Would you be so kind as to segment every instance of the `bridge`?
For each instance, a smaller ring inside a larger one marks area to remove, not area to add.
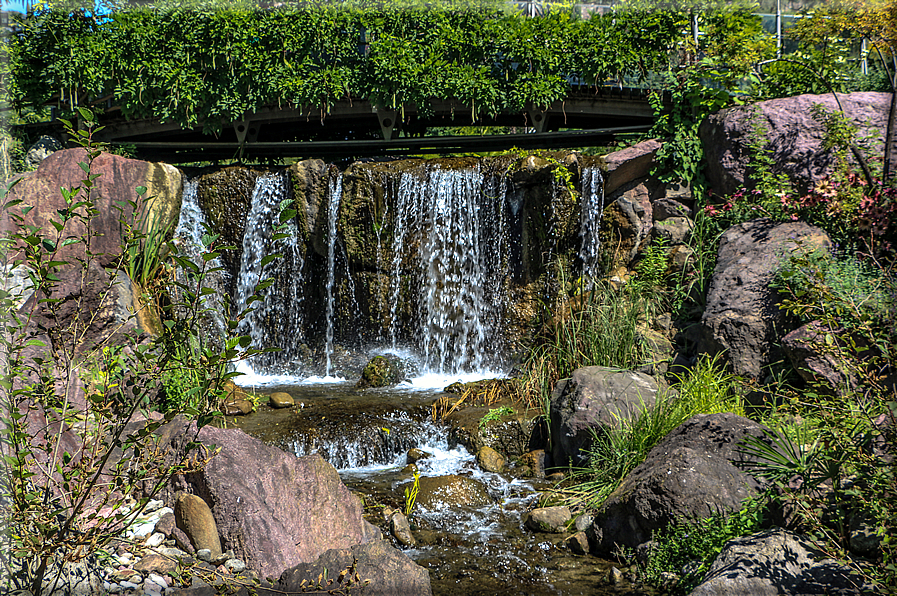
[[[644,132],[650,129],[655,116],[646,89],[619,87],[582,87],[573,85],[567,98],[554,102],[546,108],[531,107],[520,113],[500,113],[493,117],[476,116],[476,122],[469,106],[450,99],[433,99],[425,115],[412,103],[400,111],[379,109],[365,99],[337,101],[326,113],[317,108],[268,107],[246,115],[245,119],[231,123],[216,138],[202,133],[202,126],[186,129],[175,123],[149,119],[128,120],[122,117],[116,108],[110,106],[99,118],[103,128],[96,136],[97,140],[130,148],[141,158],[181,162],[290,157],[315,157],[328,158],[495,151],[513,148],[560,148],[606,144],[622,133]],[[474,127],[463,132],[472,134],[432,136],[436,133],[459,127]],[[506,134],[482,134],[494,131],[499,126]]]

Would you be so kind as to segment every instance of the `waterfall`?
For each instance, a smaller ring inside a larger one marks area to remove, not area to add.
[[[290,201],[288,177],[284,171],[258,177],[252,196],[250,210],[246,222],[240,271],[237,281],[235,302],[239,312],[249,309],[236,331],[242,335],[250,335],[252,348],[275,348],[279,351],[256,355],[250,360],[254,371],[276,372],[297,370],[301,363],[298,359],[304,333],[303,308],[303,259],[298,227],[293,219],[280,223],[280,214]],[[266,280],[270,280],[271,285],[261,290],[261,300],[253,300],[257,286]],[[281,255],[272,260],[271,255]]]
[[[335,250],[337,231],[337,220],[342,193],[342,178],[341,173],[330,179],[328,198],[328,224],[327,247],[326,313],[326,323],[325,354],[326,360],[325,377],[329,377],[331,372],[331,357],[333,352],[334,326],[334,302],[333,289],[335,278]]]
[[[201,299],[205,310],[203,318],[205,322],[202,330],[206,337],[220,339],[225,338],[227,334],[225,318],[226,306],[222,297],[227,296],[226,289],[228,275],[219,257],[206,262],[201,256],[205,251],[203,236],[207,234],[207,221],[198,201],[198,179],[186,181],[183,189],[181,209],[178,222],[173,235],[173,239],[180,255],[185,257],[202,268],[205,273],[202,282],[203,286],[210,288],[215,292],[204,294]],[[196,289],[182,269],[178,268],[176,274],[178,281]]]
[[[420,232],[419,265],[415,285],[418,290],[415,346],[421,354],[425,369],[450,373],[477,370],[496,364],[502,351],[498,339],[501,335],[500,320],[503,298],[505,251],[502,244],[506,235],[504,227],[505,194],[495,196],[496,186],[477,169],[450,170],[436,167],[423,176],[405,173],[400,184],[397,211],[393,278],[392,309],[396,307],[408,226]],[[391,327],[391,337],[395,343],[395,331]]]
[[[582,264],[582,279],[584,287],[591,287],[593,280],[600,278],[600,242],[599,235],[604,206],[604,183],[601,171],[596,167],[583,168],[582,177],[581,206],[580,226],[581,246],[579,254]]]

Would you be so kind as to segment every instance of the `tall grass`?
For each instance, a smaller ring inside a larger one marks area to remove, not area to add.
[[[526,363],[526,377],[523,391],[528,403],[534,405],[542,402],[548,398],[559,379],[569,376],[575,369],[585,366],[604,366],[623,369],[635,369],[648,361],[648,349],[638,330],[639,324],[653,307],[650,301],[635,293],[616,289],[606,282],[597,282],[593,290],[568,301],[560,313],[545,325]]]
[[[589,455],[589,467],[575,471],[574,476],[578,482],[573,487],[556,492],[555,499],[572,504],[581,504],[591,508],[598,508],[633,469],[643,462],[649,451],[676,427],[696,415],[729,412],[744,416],[744,406],[736,391],[736,378],[725,371],[716,357],[705,357],[699,361],[687,376],[677,376],[676,391],[660,395],[653,406],[643,404],[639,413],[626,421],[620,420],[616,426],[608,426],[599,432],[593,431],[593,440]]]

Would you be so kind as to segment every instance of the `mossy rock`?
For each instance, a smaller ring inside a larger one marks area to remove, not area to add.
[[[362,371],[361,377],[357,383],[356,388],[365,389],[363,388],[383,387],[396,384],[405,379],[411,371],[412,368],[409,363],[396,356],[390,355],[376,356],[369,361]]]

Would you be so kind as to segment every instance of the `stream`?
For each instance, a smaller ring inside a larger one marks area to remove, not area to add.
[[[539,491],[551,487],[545,480],[523,479],[481,471],[473,455],[462,446],[448,444],[449,426],[432,422],[430,405],[440,393],[445,379],[418,379],[415,387],[407,383],[387,389],[356,390],[353,383],[342,381],[312,382],[280,377],[247,377],[241,384],[255,385],[261,395],[283,390],[293,396],[297,407],[277,411],[264,406],[247,417],[229,418],[227,422],[266,442],[299,455],[317,452],[336,467],[344,483],[364,500],[366,518],[389,536],[389,529],[382,510],[404,506],[404,491],[412,482],[412,474],[405,469],[407,451],[415,447],[433,455],[416,463],[422,477],[454,474],[478,480],[485,486],[492,503],[483,507],[445,506],[429,510],[417,504],[409,520],[418,545],[403,552],[429,571],[434,596],[463,594],[482,595],[504,593],[538,596],[559,595],[602,595],[643,594],[627,583],[609,585],[606,578],[613,563],[590,556],[577,556],[560,544],[567,535],[534,533],[521,527],[521,515],[538,504]]]

